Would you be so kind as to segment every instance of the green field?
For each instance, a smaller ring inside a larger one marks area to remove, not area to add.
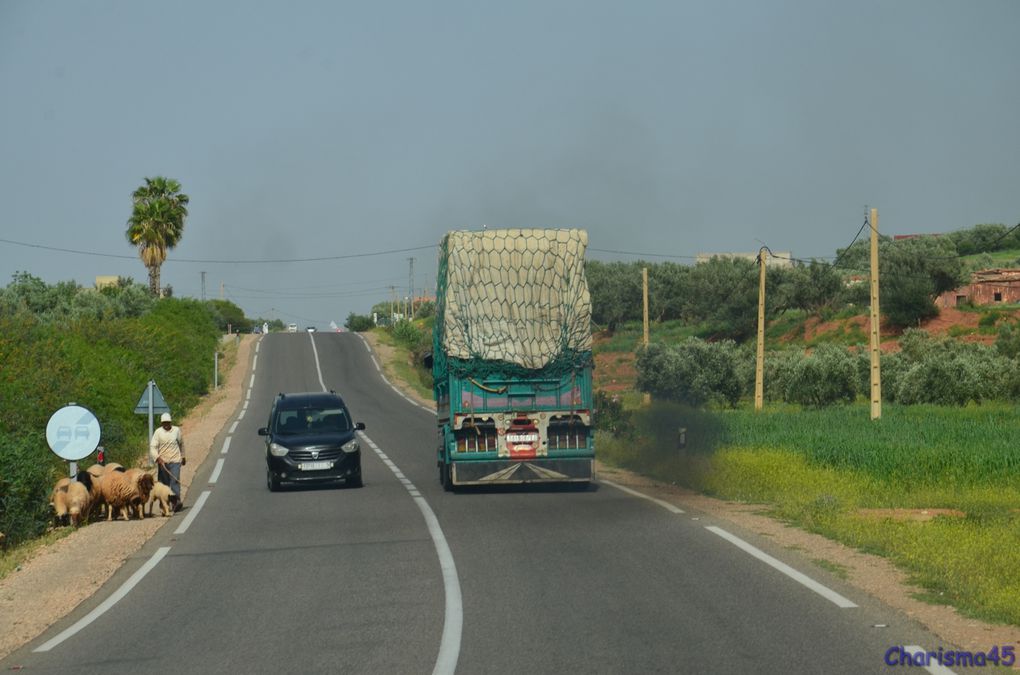
[[[882,419],[871,423],[866,404],[809,411],[781,406],[759,414],[747,409],[715,412],[697,411],[670,404],[656,403],[635,413],[636,438],[625,439],[599,434],[598,451],[602,460],[723,498],[767,505],[777,517],[866,551],[889,557],[927,591],[923,599],[955,605],[967,614],[987,620],[1020,625],[1020,444],[1020,417],[1014,405],[957,408],[884,406]],[[873,516],[869,509],[955,509],[963,515],[938,517],[925,522]],[[687,448],[677,449],[677,431],[687,429]]]

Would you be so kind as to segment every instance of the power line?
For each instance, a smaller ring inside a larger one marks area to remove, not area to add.
[[[213,264],[259,264],[282,263],[317,262],[380,256],[436,248],[435,244],[429,245],[396,249],[339,255],[304,258],[250,259],[199,259],[168,257],[166,262]],[[17,241],[0,238],[0,242],[24,247],[98,257],[138,260],[137,256],[114,254],[50,246]]]

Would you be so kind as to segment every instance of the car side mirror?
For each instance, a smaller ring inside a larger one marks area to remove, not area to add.
[[[265,436],[269,435],[269,433],[268,428],[264,427],[258,429],[257,433],[261,436]]]
[[[361,422],[356,422],[355,427],[356,430],[360,430],[362,431],[366,429],[365,423]]]

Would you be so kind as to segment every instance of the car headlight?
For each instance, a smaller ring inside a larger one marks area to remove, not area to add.
[[[287,455],[290,449],[274,442],[269,444],[269,451],[273,456],[282,457]]]
[[[348,454],[360,451],[360,446],[357,439],[353,439],[349,441],[342,446],[343,451]]]

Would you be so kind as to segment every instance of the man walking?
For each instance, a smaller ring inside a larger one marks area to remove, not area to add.
[[[183,439],[180,427],[173,425],[170,413],[163,413],[160,418],[161,426],[154,431],[150,444],[149,453],[151,458],[158,466],[158,481],[170,487],[177,499],[173,510],[178,511],[182,508],[180,474],[181,467],[186,464]]]

